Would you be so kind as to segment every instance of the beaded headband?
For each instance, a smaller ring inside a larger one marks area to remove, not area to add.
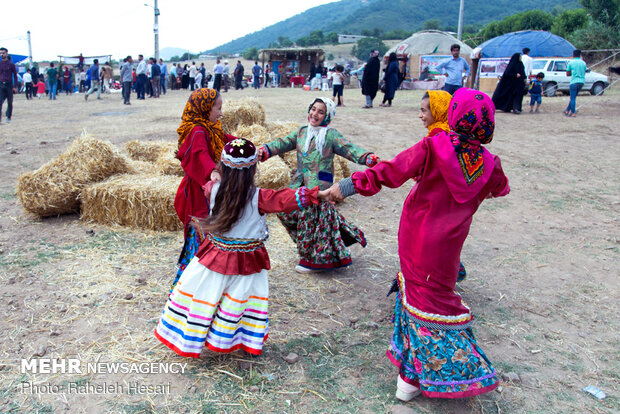
[[[221,162],[228,167],[238,169],[249,168],[257,163],[257,158],[256,149],[253,143],[248,140],[241,138],[237,138],[225,144],[221,157]]]

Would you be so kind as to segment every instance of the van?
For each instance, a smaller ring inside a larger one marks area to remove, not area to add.
[[[544,94],[550,97],[555,96],[558,91],[569,94],[570,77],[566,73],[568,63],[573,59],[567,58],[534,58],[532,62],[532,71],[528,78],[533,79],[540,72],[544,73],[543,88]],[[593,95],[602,95],[604,91],[609,85],[609,80],[607,76],[596,72],[592,72],[589,68],[586,72],[584,87],[581,89],[588,91]]]

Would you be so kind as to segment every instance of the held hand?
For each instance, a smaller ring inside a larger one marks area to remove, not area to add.
[[[326,189],[328,190],[323,190],[318,192],[317,194],[317,198],[318,198],[327,202],[328,202],[333,205],[336,203],[332,201],[331,200],[330,193],[330,189]]]
[[[344,196],[343,196],[338,183],[336,183],[332,185],[333,186],[329,189],[330,191],[331,197],[333,201],[338,202],[343,202],[344,200]]]
[[[218,182],[222,181],[221,180],[221,176],[220,173],[217,169],[213,169],[210,175],[210,177],[211,181]]]
[[[264,148],[262,146],[257,149],[257,158],[259,162],[261,162],[263,161],[264,153]]]

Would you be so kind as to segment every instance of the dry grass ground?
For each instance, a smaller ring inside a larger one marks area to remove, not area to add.
[[[62,152],[82,131],[120,146],[130,140],[177,140],[176,130],[188,92],[173,91],[157,100],[133,101],[131,106],[122,105],[119,93],[84,102],[82,95],[60,96],[56,101],[16,98],[13,123],[0,125],[0,276],[5,316],[0,322],[4,338],[0,343],[0,412],[194,412],[382,413],[401,405],[394,398],[396,371],[383,355],[389,340],[393,298],[384,295],[398,267],[396,234],[401,206],[412,183],[371,198],[353,197],[338,208],[367,233],[368,247],[353,247],[354,265],[348,269],[315,277],[295,274],[296,250],[276,218],[269,218],[272,234],[268,247],[272,261],[271,282],[270,337],[260,358],[239,354],[187,361],[160,345],[152,333],[164,304],[182,242],[181,232],[147,232],[88,224],[74,215],[38,220],[25,213],[14,192],[18,175],[37,168]],[[461,258],[470,274],[459,289],[477,317],[474,329],[479,342],[504,378],[500,391],[462,401],[441,401],[418,398],[404,406],[423,413],[551,413],[581,412],[604,413],[620,412],[619,291],[620,129],[620,92],[613,90],[600,97],[581,95],[577,103],[583,106],[575,120],[561,116],[568,97],[543,99],[543,114],[497,114],[497,133],[489,149],[501,157],[513,191],[507,198],[486,201],[475,218]],[[359,90],[346,89],[344,96],[347,107],[340,109],[332,125],[354,142],[388,159],[417,141],[425,134],[417,115],[421,91],[398,91],[393,108],[360,109],[364,102]],[[185,374],[22,374],[19,361],[37,354],[52,358],[78,358],[83,362],[187,362]],[[267,121],[304,121],[306,108],[315,93],[296,89],[230,91],[224,99],[257,96],[267,112]],[[68,386],[71,382],[83,385],[120,384],[124,389],[106,394],[29,393],[24,384]],[[160,393],[130,394],[128,384],[152,385]],[[582,390],[591,383],[608,393],[602,402]],[[290,365],[282,359],[290,352],[298,353],[299,361]]]

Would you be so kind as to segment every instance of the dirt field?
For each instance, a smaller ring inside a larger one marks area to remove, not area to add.
[[[269,219],[272,236],[267,246],[272,260],[269,338],[262,357],[254,358],[242,353],[191,360],[178,357],[158,342],[152,333],[163,308],[183,240],[180,232],[148,232],[90,224],[73,215],[38,220],[26,215],[14,192],[18,175],[37,168],[60,153],[83,131],[119,145],[130,140],[177,139],[176,131],[188,92],[173,91],[157,100],[136,101],[124,107],[119,93],[84,102],[83,95],[59,96],[56,101],[16,98],[12,124],[0,124],[0,276],[5,314],[0,323],[4,336],[0,344],[0,412],[184,412],[371,413],[394,412],[455,413],[605,413],[620,412],[619,288],[620,213],[620,93],[617,88],[600,97],[579,96],[578,104],[583,106],[574,120],[561,116],[568,97],[544,98],[541,114],[498,114],[496,135],[489,149],[500,156],[512,190],[506,198],[486,201],[476,215],[462,257],[469,276],[458,288],[474,312],[476,337],[503,379],[499,391],[466,400],[442,401],[420,398],[403,405],[393,398],[397,372],[384,356],[390,338],[393,297],[384,297],[398,268],[397,229],[401,206],[413,183],[369,198],[352,197],[338,208],[366,232],[368,247],[352,247],[354,264],[348,269],[328,274],[305,276],[295,274],[296,250],[275,217]],[[386,159],[417,142],[425,132],[417,116],[421,91],[398,91],[392,108],[361,109],[364,100],[358,89],[346,89],[345,104],[332,124],[346,137]],[[33,358],[78,358],[83,366],[94,362],[187,363],[184,373],[138,373],[114,374],[103,371],[78,373],[36,374],[22,372],[21,360]],[[267,110],[267,120],[304,121],[306,108],[316,93],[292,89],[245,90],[225,93],[225,99],[257,95]],[[582,390],[594,384],[608,395],[602,402]],[[282,359],[292,352],[300,357],[294,364]]]

